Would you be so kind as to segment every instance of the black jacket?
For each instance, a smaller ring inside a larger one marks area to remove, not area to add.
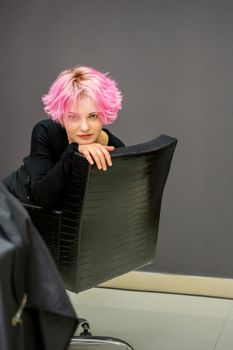
[[[46,119],[37,123],[34,127],[32,133],[30,155],[23,159],[24,165],[4,179],[3,183],[13,195],[14,195],[21,201],[27,203],[33,202],[47,209],[61,209],[63,205],[64,194],[66,187],[72,163],[72,153],[78,149],[78,145],[74,143],[69,144],[66,131],[60,124],[55,122],[50,119]],[[107,132],[109,139],[108,145],[119,147],[125,146],[118,138],[113,135],[106,129],[103,129]]]
[[[63,284],[52,259],[45,245],[25,210],[16,198],[15,198],[0,184],[0,303],[0,350],[63,350],[67,349],[71,338],[78,324],[78,319],[65,291]],[[16,315],[22,305],[21,315]]]

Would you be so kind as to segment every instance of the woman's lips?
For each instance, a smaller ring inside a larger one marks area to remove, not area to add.
[[[77,135],[78,137],[83,138],[89,138],[93,135],[91,134],[87,134],[85,135]]]

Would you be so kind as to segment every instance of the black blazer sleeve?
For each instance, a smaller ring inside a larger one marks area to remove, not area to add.
[[[30,193],[33,201],[37,204],[48,209],[61,206],[60,201],[63,197],[72,160],[72,153],[77,150],[77,144],[73,143],[68,145],[64,152],[62,154],[59,160],[56,159],[50,137],[48,128],[44,125],[39,123],[33,128],[31,144],[31,152],[30,156],[24,159],[24,163],[29,174],[30,178]]]

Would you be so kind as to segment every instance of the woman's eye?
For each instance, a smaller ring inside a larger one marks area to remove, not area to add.
[[[90,119],[97,119],[98,118],[98,114],[92,114],[88,117],[90,117]]]
[[[69,116],[70,120],[77,120],[78,118],[78,116],[76,115],[71,115]]]

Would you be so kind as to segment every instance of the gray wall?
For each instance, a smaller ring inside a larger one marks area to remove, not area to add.
[[[64,0],[16,1],[2,1],[0,18],[1,52],[0,58],[1,82],[0,177],[4,176],[21,164],[21,160],[29,151],[31,129],[35,122],[45,117],[40,99],[61,70],[79,64],[93,66],[102,71],[109,71],[118,82],[124,94],[123,108],[116,124],[110,129],[128,144],[143,142],[164,133],[179,139],[163,200],[158,248],[155,262],[146,269],[165,272],[233,277],[233,209],[233,193],[231,181],[233,176],[232,157],[233,141],[232,137],[233,123],[232,115],[233,103],[232,95],[233,91],[233,1],[163,0],[140,1],[126,0],[102,0],[94,1]]]

